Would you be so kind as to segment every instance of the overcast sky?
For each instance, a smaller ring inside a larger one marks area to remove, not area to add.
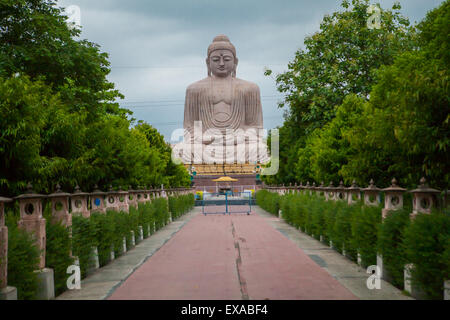
[[[304,38],[318,30],[323,16],[339,8],[340,0],[293,0],[289,1],[245,0],[218,1],[214,0],[168,0],[162,1],[126,0],[59,0],[58,5],[65,8],[76,4],[81,10],[82,37],[99,44],[102,51],[108,53],[112,68],[109,78],[125,97],[121,105],[132,110],[135,118],[146,121],[158,129],[169,141],[172,130],[182,128],[185,91],[189,84],[207,76],[205,61],[207,48],[217,34],[226,34],[237,49],[239,63],[237,77],[259,84],[261,91],[265,129],[271,129],[283,123],[282,110],[277,108],[277,102],[282,98],[276,89],[274,77],[264,77],[265,66],[277,73],[284,71],[297,50],[303,47]],[[443,0],[401,0],[402,12],[411,22],[420,21],[428,11],[439,5]],[[391,8],[395,0],[380,0],[372,3],[380,3],[382,8]]]

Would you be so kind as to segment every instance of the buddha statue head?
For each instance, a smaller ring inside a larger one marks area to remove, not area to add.
[[[229,76],[236,77],[236,71],[238,63],[238,60],[236,56],[236,50],[234,46],[230,41],[228,37],[224,35],[220,35],[215,37],[212,43],[208,48],[207,57],[206,61],[208,70],[208,76],[215,75],[213,76],[224,78]]]

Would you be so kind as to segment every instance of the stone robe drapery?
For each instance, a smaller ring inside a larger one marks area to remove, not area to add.
[[[225,129],[232,129],[232,130],[253,128],[258,130],[263,128],[263,120],[259,86],[250,82],[235,78],[233,79],[232,90],[231,115],[229,120],[224,122],[219,122],[214,119],[214,107],[212,99],[212,95],[211,78],[206,78],[188,87],[186,94],[184,117],[184,128],[189,131],[192,138],[194,125],[194,121],[202,121],[203,132],[212,128],[218,129],[225,134]]]
[[[259,87],[253,83],[236,78],[232,78],[231,93],[231,102],[227,120],[220,117],[216,120],[215,115],[213,96],[213,86],[212,79],[208,77],[189,86],[186,93],[184,117],[184,129],[190,134],[185,136],[183,159],[183,163],[220,163],[224,162],[229,163],[267,162],[267,149],[262,140],[263,118]],[[201,121],[202,132],[195,132],[194,127],[196,121]],[[201,153],[194,152],[194,146],[201,146]],[[235,145],[234,149],[230,149],[229,145]],[[211,129],[218,131],[211,134]],[[251,132],[249,136],[244,134]],[[221,145],[225,148],[216,147]],[[214,140],[210,140],[212,135]]]

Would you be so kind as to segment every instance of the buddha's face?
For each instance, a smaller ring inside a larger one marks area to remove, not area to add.
[[[235,69],[235,59],[232,52],[229,50],[223,49],[225,50],[219,49],[221,50],[216,50],[212,52],[208,60],[210,70],[213,75],[219,77],[226,77],[230,76]]]

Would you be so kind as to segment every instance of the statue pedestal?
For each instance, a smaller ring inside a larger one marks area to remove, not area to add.
[[[0,289],[0,300],[17,300],[17,289],[14,287],[5,287],[7,288]]]

